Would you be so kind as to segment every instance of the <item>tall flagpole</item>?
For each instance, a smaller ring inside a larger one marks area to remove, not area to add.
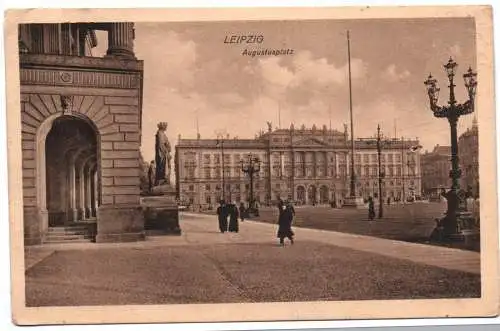
[[[349,29],[347,32],[348,60],[348,70],[349,92],[349,100],[350,120],[351,142],[351,161],[350,174],[351,172],[350,181],[350,197],[355,197],[356,195],[355,189],[354,156],[355,151],[354,134],[353,121],[352,98],[352,94],[351,71],[351,65],[350,44],[350,40]]]

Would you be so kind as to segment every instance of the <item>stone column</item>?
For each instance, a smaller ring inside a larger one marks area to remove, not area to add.
[[[95,194],[93,202],[94,202],[94,217],[97,217],[97,210],[99,206],[99,182],[97,174],[97,164],[96,167],[94,170],[94,179],[93,177],[94,183],[94,194]]]
[[[95,171],[92,167],[89,171],[90,191],[90,198],[91,196],[89,210],[90,208],[90,217],[95,217],[96,213],[95,201],[96,199],[96,191],[95,193],[96,188],[95,175]]]
[[[107,55],[133,59],[135,59],[135,56],[133,50],[134,28],[134,24],[122,22],[123,23],[111,23],[110,28],[108,32],[108,46]]]
[[[81,182],[82,186],[81,195],[81,219],[83,220],[87,219],[87,212],[86,208],[87,204],[87,199],[88,183],[87,174],[85,170],[85,166],[86,165],[82,164],[81,175]]]
[[[74,156],[69,157],[69,185],[70,213],[70,217],[73,222],[77,221],[78,215],[76,204],[77,187],[76,186],[76,176],[75,163]]]
[[[80,169],[78,168],[76,162],[75,165],[75,213],[76,213],[75,217],[75,221],[79,221],[80,219],[81,198],[81,193],[80,195],[81,189],[81,184]]]
[[[92,214],[92,178],[90,166],[86,166],[85,177],[86,184],[85,201],[85,206],[86,216],[87,218],[91,218]]]

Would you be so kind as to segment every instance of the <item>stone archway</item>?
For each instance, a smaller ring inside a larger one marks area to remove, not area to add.
[[[326,185],[322,185],[320,188],[319,195],[320,193],[320,203],[323,204],[328,204],[329,202],[329,189]]]
[[[138,110],[135,97],[106,97],[101,95],[79,96],[69,96],[70,106],[64,109],[61,95],[34,94],[21,94],[21,103],[22,136],[24,231],[26,245],[43,243],[50,226],[58,226],[73,222],[90,221],[96,224],[96,242],[131,241],[144,239],[144,223],[140,200],[140,174],[139,161],[140,131]]]
[[[304,186],[297,186],[296,191],[296,195],[297,201],[301,204],[305,204],[306,202],[306,197],[305,190]]]
[[[316,196],[317,192],[317,189],[315,185],[310,185],[307,190],[307,202],[310,204],[314,205],[318,203]]]
[[[99,175],[97,169],[98,160],[97,149],[98,134],[92,126],[84,120],[75,116],[62,115],[53,121],[45,142],[45,174],[40,174],[39,182],[41,186],[45,186],[46,195],[45,199],[48,216],[48,226],[61,226],[76,222],[95,218],[97,206],[95,202],[99,197],[97,184]]]

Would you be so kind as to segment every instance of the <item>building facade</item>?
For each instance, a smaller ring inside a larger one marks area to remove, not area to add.
[[[478,152],[478,128],[476,119],[475,117],[471,128],[470,128],[459,137],[458,146],[460,167],[462,174],[461,173],[460,185],[463,190],[470,191],[475,196],[479,196],[479,165],[478,161],[479,157]]]
[[[298,204],[330,204],[341,206],[344,197],[349,194],[350,172],[350,141],[346,132],[317,127],[296,129],[293,125],[288,129],[269,130],[254,139],[200,139],[179,139],[175,149],[176,184],[180,199],[189,203],[193,209],[213,209],[223,197],[227,201],[246,202],[250,200],[250,177],[242,172],[241,163],[246,164],[249,156],[257,157],[260,161],[260,171],[253,176],[253,198],[261,205],[271,204],[280,199],[292,199]],[[418,146],[418,141],[391,140],[385,143],[381,155],[381,159],[385,175],[383,187],[383,196],[396,201],[420,193],[420,157],[418,152],[413,152],[411,146]],[[376,139],[360,139],[355,141],[355,168],[357,193],[365,199],[378,196],[378,159]]]
[[[422,179],[422,187],[424,195],[434,195],[439,193],[441,188],[449,188],[451,185],[450,173],[451,163],[450,164],[451,156],[451,150],[450,146],[444,146],[436,145],[431,152],[427,152],[421,155]]]
[[[109,23],[19,24],[20,83],[22,134],[24,232],[26,245],[42,243],[50,227],[63,226],[78,222],[96,224],[97,242],[139,240],[144,238],[144,222],[140,206],[139,151],[141,139],[142,90],[143,62],[136,59],[133,48],[134,34],[134,24],[129,22]],[[92,51],[98,41],[95,34],[97,30],[106,31],[108,36],[107,54],[103,57],[92,57]]]

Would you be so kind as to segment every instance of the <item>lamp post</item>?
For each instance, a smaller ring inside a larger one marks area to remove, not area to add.
[[[381,161],[381,154],[382,146],[380,125],[378,125],[377,130],[377,143],[378,165],[378,183],[379,207],[379,211],[378,218],[382,218],[383,216],[383,203],[382,190],[383,178],[385,177],[385,173],[382,168]]]
[[[455,88],[454,80],[457,63],[450,57],[449,61],[444,65],[449,81],[449,100],[447,106],[438,106],[438,98],[440,89],[437,85],[437,80],[433,78],[431,73],[424,83],[426,86],[431,109],[435,117],[440,118],[447,118],[450,125],[451,147],[451,167],[450,176],[452,183],[450,190],[443,194],[447,199],[447,207],[446,216],[441,220],[445,237],[446,236],[457,234],[461,231],[458,227],[458,219],[460,215],[459,207],[462,197],[458,194],[460,189],[459,182],[461,174],[459,166],[457,130],[457,124],[459,117],[474,112],[474,105],[477,83],[477,73],[473,72],[470,66],[468,70],[463,76],[469,99],[462,104],[456,103],[454,87]]]
[[[226,201],[225,189],[225,172],[224,143],[224,138],[223,134],[219,133],[217,135],[216,145],[221,147],[221,155],[222,175],[222,200],[225,201]]]
[[[250,191],[249,212],[254,212],[255,210],[253,191],[253,179],[255,174],[260,172],[261,161],[260,161],[258,157],[251,155],[253,154],[248,154],[246,162],[244,160],[240,160],[241,167],[241,171],[249,176],[250,180]]]

